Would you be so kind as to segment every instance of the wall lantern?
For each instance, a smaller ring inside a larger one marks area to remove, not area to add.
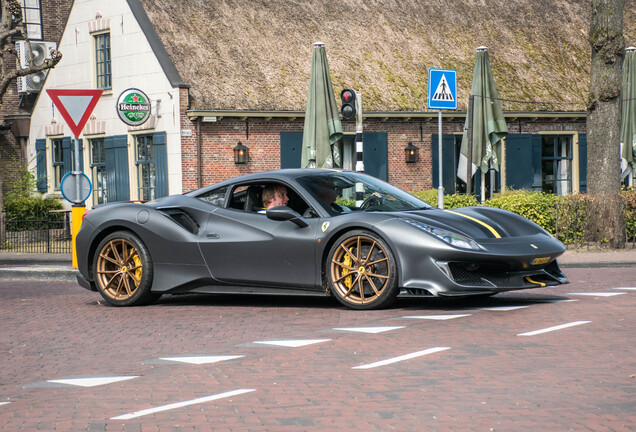
[[[248,162],[249,160],[249,148],[241,143],[241,141],[239,141],[237,145],[233,148],[234,156],[234,160],[235,164],[243,164]]]
[[[405,148],[405,161],[408,163],[413,163],[419,161],[419,148],[416,146],[411,143],[413,142],[409,142],[407,146]]]

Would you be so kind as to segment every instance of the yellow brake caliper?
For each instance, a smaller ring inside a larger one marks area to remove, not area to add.
[[[350,255],[346,253],[342,264],[350,268],[353,263],[353,260],[352,260]],[[344,283],[347,288],[351,288],[352,284],[352,276],[349,276],[344,279]],[[344,268],[342,272],[343,275],[346,275],[350,273],[350,271],[348,268]],[[350,249],[349,247],[349,252],[352,252],[353,248],[352,246]]]
[[[143,273],[142,264],[138,254],[134,249],[131,249],[130,253],[133,254],[132,257],[134,264],[136,268],[135,273],[135,278],[140,281]]]

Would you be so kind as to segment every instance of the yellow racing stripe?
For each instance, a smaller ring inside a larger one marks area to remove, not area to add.
[[[464,214],[449,210],[445,210],[445,211],[464,217],[473,221],[485,227],[486,228],[493,234],[495,238],[501,238],[501,236],[493,227],[489,225],[484,222],[470,216]]]

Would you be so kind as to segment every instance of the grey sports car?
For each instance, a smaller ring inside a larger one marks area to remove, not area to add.
[[[109,304],[120,306],[147,304],[164,294],[205,293],[311,294],[335,297],[341,303],[353,309],[373,309],[389,306],[399,296],[449,296],[490,295],[505,291],[558,285],[568,281],[555,260],[566,250],[561,243],[536,224],[514,213],[490,207],[471,207],[449,210],[438,209],[387,183],[370,176],[350,171],[314,169],[291,169],[265,172],[238,177],[190,192],[145,203],[114,203],[102,205],[86,214],[77,238],[78,280],[83,287],[99,292]],[[264,209],[263,190],[286,187],[285,205]]]

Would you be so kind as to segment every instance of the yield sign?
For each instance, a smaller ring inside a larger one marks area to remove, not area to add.
[[[104,90],[94,90],[90,89],[86,90],[64,89],[48,89],[46,90],[54,104],[64,119],[76,138],[78,138],[87,122],[101,95]]]

